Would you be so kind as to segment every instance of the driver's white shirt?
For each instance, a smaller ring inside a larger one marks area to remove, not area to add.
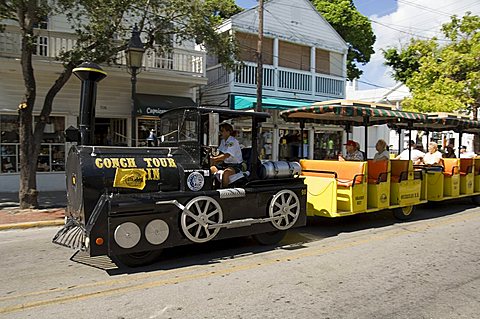
[[[238,140],[233,137],[234,136],[229,136],[226,141],[222,139],[218,149],[221,152],[225,154],[231,154],[229,155],[231,156],[224,160],[224,163],[231,164],[239,164],[243,162],[242,154],[240,146]]]

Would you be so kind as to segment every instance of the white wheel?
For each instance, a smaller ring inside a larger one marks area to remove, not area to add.
[[[181,215],[181,226],[184,233],[187,238],[196,243],[201,243],[206,242],[214,238],[220,230],[220,228],[212,229],[208,226],[223,222],[223,215],[222,210],[218,202],[212,198],[207,196],[199,196],[189,201],[186,205]]]
[[[297,220],[299,216],[300,210],[300,202],[298,197],[293,191],[289,190],[282,190],[273,196],[273,197],[269,207],[269,217],[277,217],[277,219],[273,220],[272,223],[274,227],[280,230],[285,230],[290,228],[294,225]]]

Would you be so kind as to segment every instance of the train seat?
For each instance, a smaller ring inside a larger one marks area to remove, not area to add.
[[[334,176],[337,181],[337,185],[343,187],[350,187],[364,182],[365,162],[349,161],[342,162],[338,161],[329,161],[307,160],[301,160],[300,163],[302,167],[302,175],[307,176],[330,177]]]
[[[459,170],[458,159],[444,159],[444,172],[443,172],[445,176],[451,176],[455,175],[459,173]]]
[[[392,160],[391,163],[391,181],[395,183],[398,183],[404,180],[408,179],[409,168],[410,162],[409,160]]]
[[[368,160],[368,184],[378,184],[384,182],[386,182],[388,177],[388,170],[389,162],[386,160],[378,161]]]
[[[474,164],[474,160],[470,158],[460,158],[460,163],[459,172],[461,176],[465,176],[473,172]]]

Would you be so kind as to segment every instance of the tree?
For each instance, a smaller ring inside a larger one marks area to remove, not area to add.
[[[25,87],[25,93],[19,104],[20,176],[19,203],[21,208],[38,207],[36,184],[36,165],[45,126],[51,113],[54,98],[70,78],[73,68],[85,61],[97,63],[111,63],[117,54],[125,49],[129,38],[129,33],[136,22],[146,42],[146,48],[153,48],[154,44],[167,49],[171,45],[171,36],[175,35],[176,41],[180,42],[195,39],[209,47],[227,67],[231,66],[236,52],[235,42],[226,34],[218,34],[215,29],[222,21],[221,15],[228,16],[236,8],[231,1],[213,0],[206,1],[198,0],[54,0],[47,1],[28,0],[0,0],[0,20],[10,19],[17,22],[21,31],[21,56],[20,60]],[[37,121],[33,124],[33,111],[37,91],[32,60],[36,45],[35,26],[47,17],[60,13],[65,14],[78,38],[75,47],[71,50],[63,52],[56,58],[63,63],[63,70],[48,91]]]
[[[347,58],[347,78],[351,80],[359,78],[363,71],[359,70],[356,65],[358,62],[364,65],[370,61],[371,56],[374,52],[373,48],[376,38],[373,32],[370,21],[357,10],[352,0],[313,0],[312,2],[316,8],[322,15],[342,37],[347,43],[349,47]]]
[[[451,21],[442,26],[442,31],[446,40],[434,38],[430,40],[411,39],[409,44],[401,49],[391,48],[383,51],[387,64],[393,68],[393,75],[395,79],[404,83],[409,87],[412,93],[412,97],[407,99],[402,103],[405,108],[425,112],[442,111],[447,112],[458,111],[473,115],[473,119],[478,119],[478,111],[480,104],[480,17],[467,12],[461,19],[456,16],[451,16]],[[475,152],[480,150],[479,138],[476,134],[474,141]]]

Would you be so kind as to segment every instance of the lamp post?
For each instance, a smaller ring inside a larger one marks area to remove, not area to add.
[[[140,32],[136,24],[133,28],[127,49],[125,49],[127,66],[129,74],[131,74],[131,128],[132,132],[131,136],[132,140],[132,146],[136,146],[136,142],[137,138],[136,133],[136,111],[135,106],[136,88],[137,76],[141,71],[143,56],[145,50],[144,46],[140,37]]]

